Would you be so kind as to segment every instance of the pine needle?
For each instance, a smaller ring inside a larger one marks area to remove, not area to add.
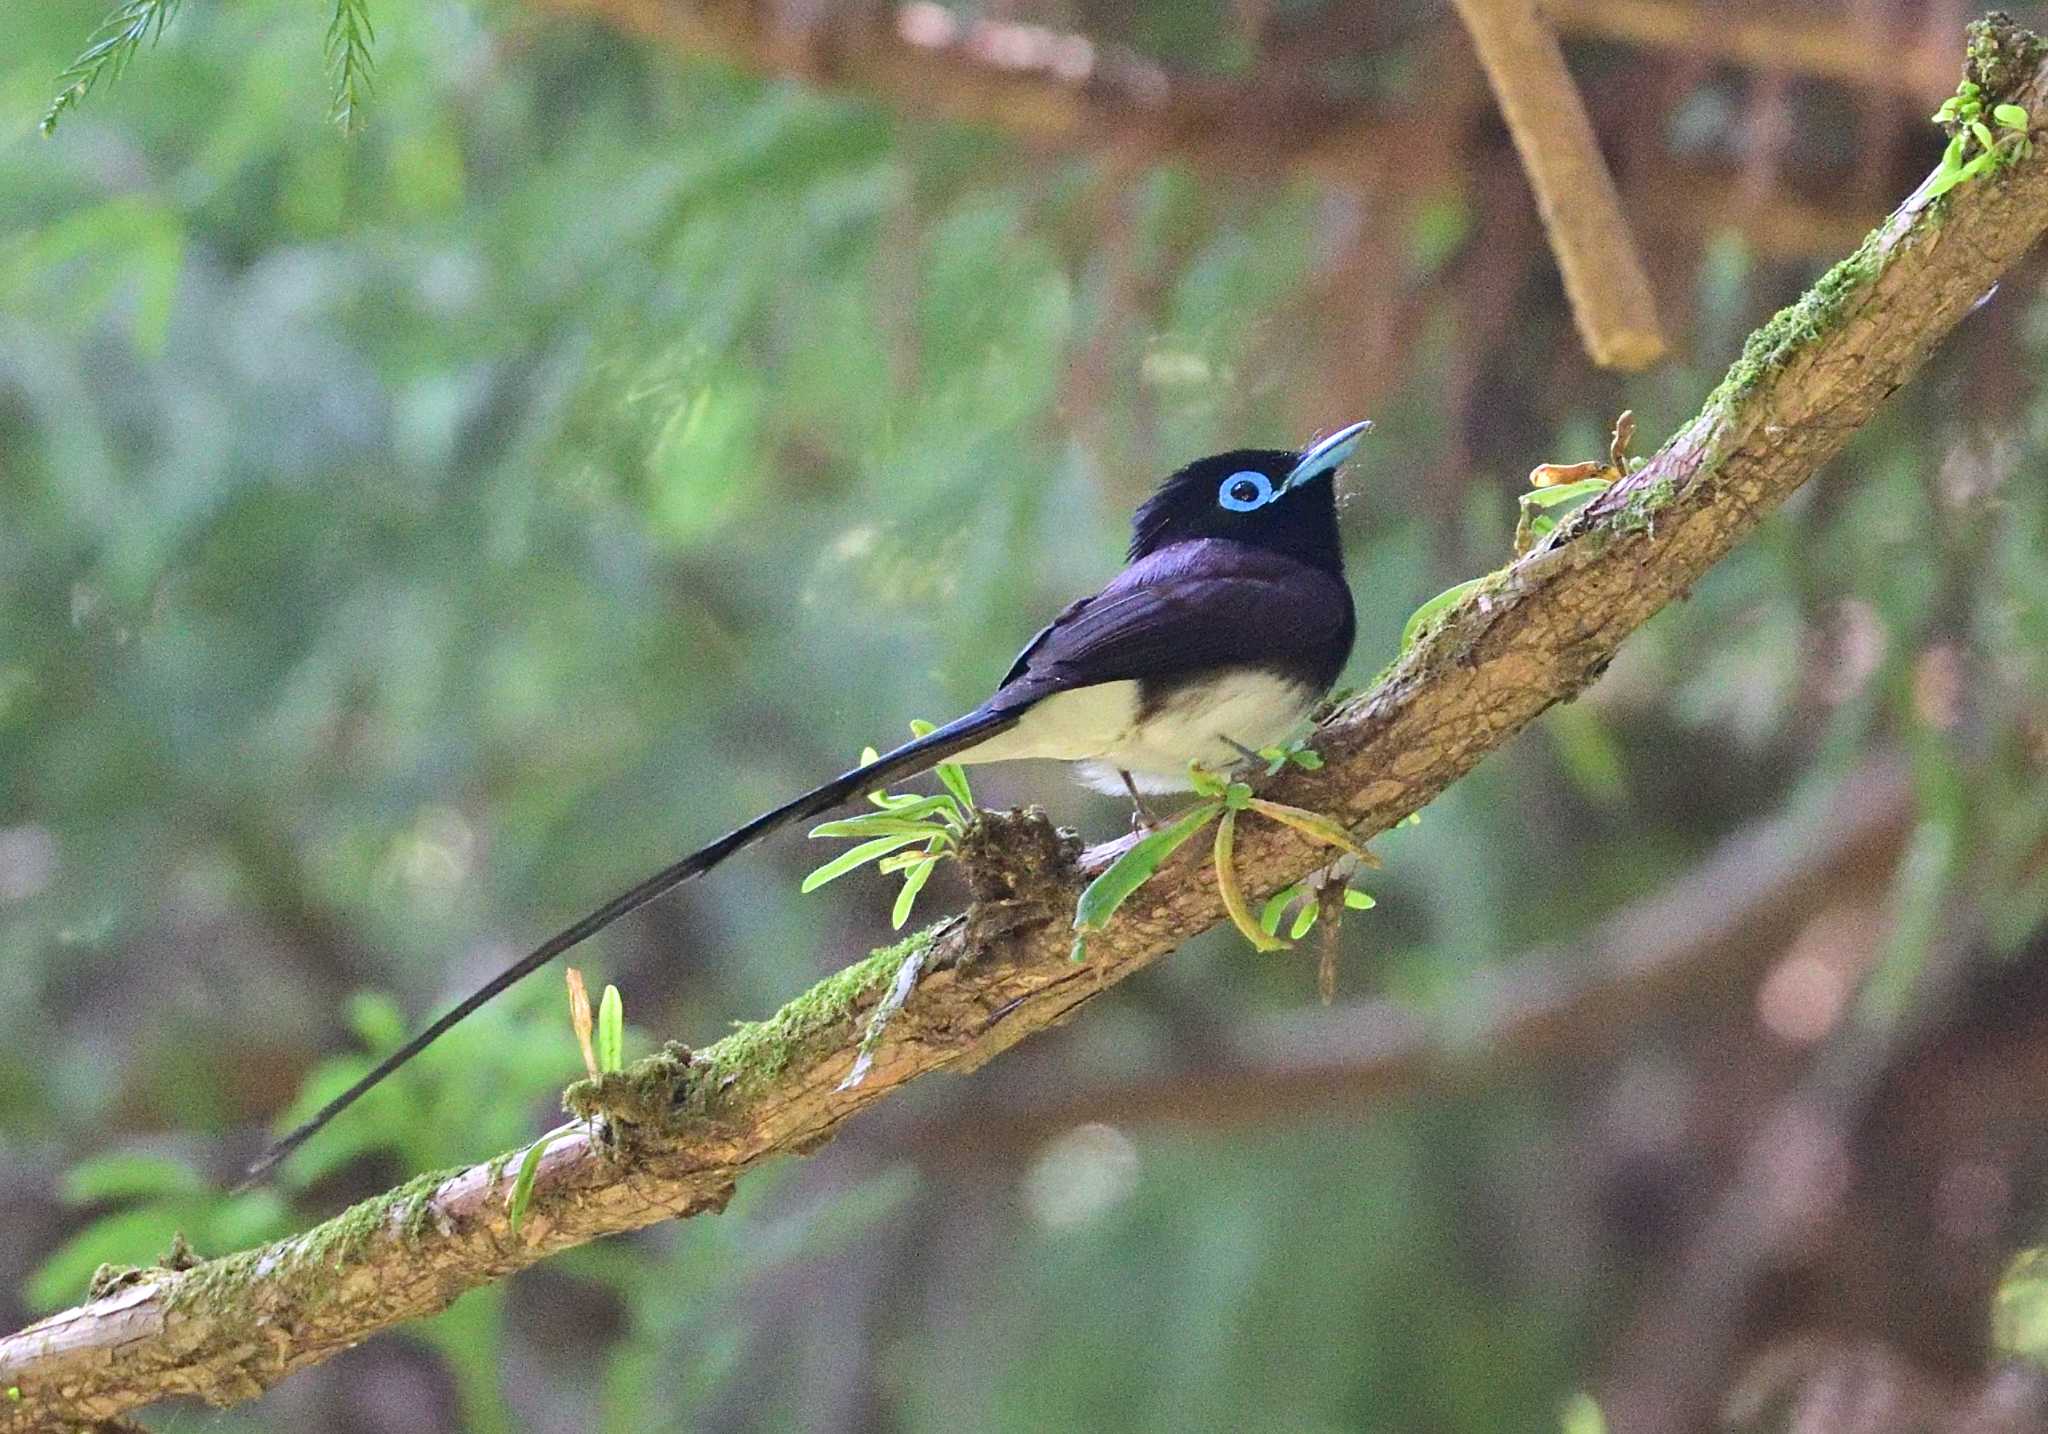
[[[53,134],[62,115],[83,101],[99,84],[115,82],[145,40],[155,43],[176,11],[181,0],[125,0],[102,22],[83,51],[57,79],[58,91],[38,125],[45,137]]]
[[[370,88],[372,63],[370,49],[375,37],[368,11],[368,0],[335,0],[334,14],[326,38],[325,53],[334,93],[332,118],[348,135],[359,132],[364,122],[364,104]]]

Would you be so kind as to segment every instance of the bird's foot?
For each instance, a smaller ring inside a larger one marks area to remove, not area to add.
[[[1267,760],[1264,754],[1257,750],[1228,736],[1223,736],[1221,740],[1227,745],[1239,753],[1244,762],[1250,764],[1257,764]]]
[[[1161,826],[1160,818],[1151,810],[1138,790],[1131,773],[1127,770],[1119,769],[1119,775],[1133,804],[1130,827],[1133,832],[1151,833]]]

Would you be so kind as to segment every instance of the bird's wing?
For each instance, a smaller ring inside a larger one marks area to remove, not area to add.
[[[1098,595],[1071,605],[1027,646],[988,705],[993,710],[1014,710],[1058,691],[1116,681],[1169,677],[1233,666],[1269,667],[1285,671],[1319,669],[1348,655],[1352,617],[1348,592],[1339,577],[1276,555],[1248,552],[1239,545],[1207,541],[1180,547],[1203,550],[1190,553],[1162,552],[1131,566]]]
[[[1007,686],[1025,672],[1031,661],[1055,630],[1076,618],[1088,605],[1096,600],[1096,594],[1075,600],[1063,609],[1020,650],[1009,669],[998,684],[998,688]]]

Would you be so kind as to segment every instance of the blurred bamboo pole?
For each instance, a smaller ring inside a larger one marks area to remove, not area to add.
[[[1595,364],[1632,371],[1648,368],[1669,351],[1657,319],[1652,291],[1618,195],[1580,95],[1555,36],[1529,0],[1453,0],[1473,42],[1527,173],[1579,332]]]

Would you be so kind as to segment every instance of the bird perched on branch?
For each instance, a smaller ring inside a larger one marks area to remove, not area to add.
[[[1300,450],[1237,450],[1197,460],[1172,474],[1134,514],[1127,564],[1100,592],[1070,604],[1025,646],[988,700],[957,719],[770,810],[660,871],[554,936],[445,1013],[267,1151],[251,1172],[261,1174],[459,1021],[514,983],[614,921],[774,832],[935,765],[1046,757],[1077,763],[1091,784],[1138,794],[1188,789],[1191,765],[1220,770],[1289,734],[1327,693],[1349,657],[1355,633],[1353,602],[1344,580],[1333,476],[1372,425],[1358,421]]]

